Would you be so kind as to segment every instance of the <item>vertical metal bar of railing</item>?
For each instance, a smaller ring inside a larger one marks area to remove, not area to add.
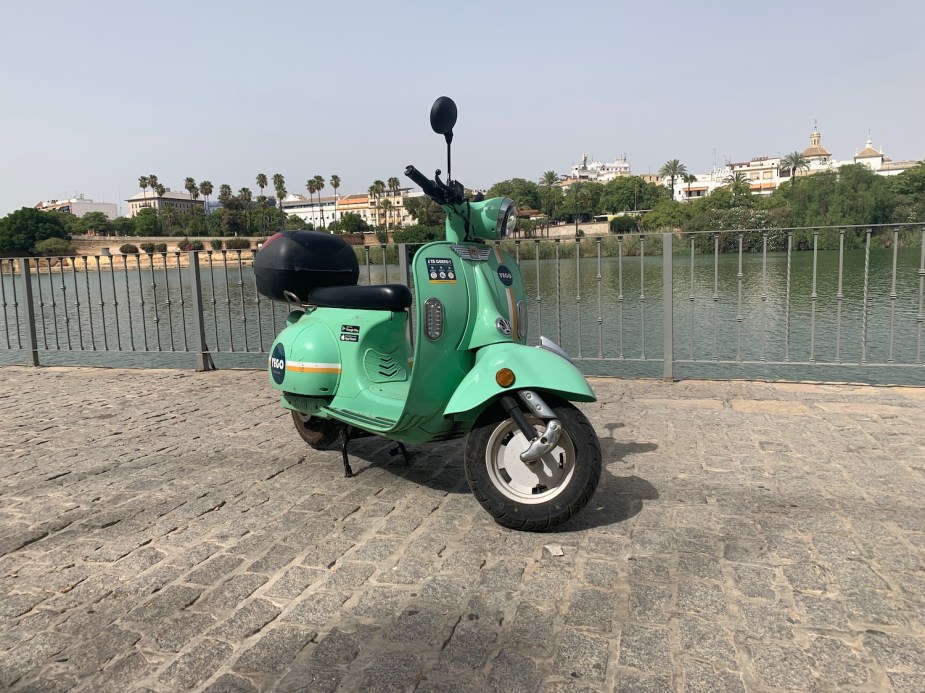
[[[561,333],[561,294],[560,271],[560,239],[556,238],[554,242],[555,249],[556,279],[556,316],[557,344],[561,344],[562,340]]]
[[[663,379],[667,381],[673,381],[673,323],[673,234],[669,233],[662,234],[663,244],[663,310],[664,356]]]
[[[619,346],[619,357],[621,360],[625,358],[624,353],[624,304],[623,281],[623,255],[622,251],[623,241],[623,235],[618,236],[618,295],[619,319],[619,328],[618,330],[619,338],[618,342]]]
[[[175,251],[176,261],[177,284],[178,288],[180,311],[180,318],[182,327],[184,351],[189,351],[188,335],[187,330],[187,318],[185,309],[186,303],[183,291],[183,285],[181,269],[181,251]]]
[[[226,293],[226,299],[227,317],[229,336],[229,351],[233,353],[235,351],[234,344],[234,334],[232,329],[231,310],[231,292],[229,287],[228,276],[227,250],[222,249],[222,271],[224,276],[224,280]]]
[[[62,299],[61,303],[63,308],[66,334],[67,338],[68,350],[72,350],[72,345],[70,329],[70,319],[67,306],[67,289],[63,266],[63,258],[59,257],[58,259],[59,267],[59,276],[61,283],[60,287],[62,294]]]
[[[90,281],[88,264],[88,260],[87,256],[83,256],[85,282],[86,286],[88,323],[89,323],[91,350],[96,350],[94,325],[93,324],[93,307],[90,286]],[[76,257],[75,259],[75,266],[76,264]]]
[[[919,303],[917,319],[916,358],[915,364],[922,365],[922,342],[923,324],[925,324],[925,292],[925,225],[921,230],[921,239],[920,266],[918,270],[919,284]]]
[[[689,295],[690,317],[690,343],[689,358],[694,361],[695,345],[695,273],[694,264],[695,242],[695,236],[691,233],[690,240],[690,291]]]
[[[21,281],[23,286],[24,313],[28,350],[28,363],[33,366],[39,366],[38,345],[36,327],[30,262],[29,258],[22,258],[20,262]]]
[[[787,230],[787,251],[785,313],[785,348],[784,361],[789,363],[790,359],[791,314],[791,291],[792,269],[792,230]]]
[[[141,274],[141,262],[140,257],[137,253],[135,256],[136,262],[136,269],[139,291],[139,296],[140,320],[142,329],[144,352],[149,350],[147,332],[147,323],[145,311],[145,306],[144,293]],[[127,271],[126,274],[126,284],[127,290],[129,285]],[[131,322],[130,301],[129,303],[129,318]],[[153,281],[154,274],[152,269],[152,286],[155,285]],[[159,331],[158,333],[158,345],[160,344]],[[156,314],[156,301],[154,301],[155,307]],[[155,321],[156,328],[159,329]]]
[[[118,295],[116,290],[115,269],[115,257],[110,254],[109,259],[110,276],[113,299],[113,310],[115,325],[115,332],[118,352],[122,350],[121,343],[121,334],[118,310],[119,306]],[[127,262],[126,255],[122,255],[123,262]]]
[[[737,282],[737,304],[736,325],[737,351],[736,360],[742,362],[741,347],[741,329],[743,320],[742,307],[743,296],[742,296],[744,275],[743,268],[743,235],[740,231],[738,235],[738,259]]]
[[[364,245],[365,259],[365,263],[367,274],[367,280],[368,284],[371,284],[371,271],[370,248],[368,245]]]
[[[762,291],[760,296],[762,309],[762,327],[761,350],[760,362],[765,362],[767,359],[767,310],[768,288],[767,259],[768,237],[768,231],[762,231]]]
[[[253,285],[255,296],[255,301],[257,320],[258,334],[258,348],[260,352],[264,352],[263,343],[262,323],[261,314],[261,306],[260,293],[257,289],[256,282],[256,274],[253,274]],[[271,301],[271,313],[273,301]]]
[[[603,358],[603,318],[602,295],[602,239],[599,235],[596,240],[597,264],[597,276],[596,276],[598,300],[598,314],[597,318],[599,342],[598,354],[598,358]]]
[[[54,279],[50,257],[47,261],[48,276],[49,282],[49,292],[51,301],[52,313],[52,317],[55,339],[55,346],[56,350],[60,349],[59,336],[57,317],[57,312],[56,308],[57,304],[54,294]]]
[[[42,326],[43,347],[46,351],[48,349],[47,330],[45,319],[44,306],[45,306],[41,278],[41,262],[39,258],[35,258],[36,283],[38,287],[40,317],[40,321]]]
[[[383,283],[388,283],[388,276],[387,253],[387,244],[380,244],[380,247],[382,255],[383,277]]]
[[[17,348],[21,350],[22,348],[22,330],[19,313],[19,302],[15,279],[15,260],[10,259],[10,271],[13,300],[12,306],[13,308],[13,318],[16,329]]]
[[[861,327],[861,349],[860,364],[863,365],[867,363],[867,340],[868,318],[869,273],[870,265],[870,246],[872,229],[868,227],[866,231],[865,250],[865,260],[863,284],[862,314]]]
[[[104,350],[108,351],[108,338],[106,326],[107,321],[106,320],[105,310],[106,304],[104,298],[102,284],[102,275],[100,261],[100,255],[95,256],[96,272],[98,281],[99,299],[103,337],[103,342]]]
[[[196,333],[196,371],[202,371],[215,370],[215,365],[207,345],[202,288],[198,251],[189,251],[189,271],[194,313],[194,325]]]
[[[835,356],[835,363],[841,364],[841,352],[840,348],[842,315],[844,295],[843,290],[844,256],[845,228],[839,228],[839,249],[838,272],[836,299],[837,308],[836,317],[836,333]]]
[[[7,315],[7,309],[8,305],[6,297],[6,293],[5,282],[2,281],[3,268],[4,264],[8,264],[11,278],[12,280],[14,274],[13,269],[13,259],[8,260],[0,259],[0,297],[2,297],[2,304],[4,315],[4,323],[6,342],[6,349],[12,349],[11,344],[9,326],[9,321]]]
[[[215,345],[215,352],[221,352],[217,321],[217,302],[215,290],[215,285],[213,261],[213,251],[209,250],[207,255],[209,268],[210,282],[210,301],[212,310]]]
[[[239,248],[236,251],[239,278],[237,283],[239,288],[241,310],[242,314],[241,322],[243,330],[244,350],[242,351],[247,352],[249,348],[248,343],[246,304],[244,292],[243,271],[242,254]]]
[[[576,263],[575,267],[576,275],[576,303],[577,325],[577,352],[578,358],[582,358],[582,346],[581,331],[582,327],[581,314],[580,274],[581,247],[580,244],[581,238],[576,235],[575,244]]]
[[[534,239],[534,244],[536,283],[537,324],[537,338],[542,335],[542,303],[540,277],[540,243],[539,239]]]
[[[71,259],[71,272],[74,294],[76,319],[80,350],[84,350],[82,326],[80,307],[81,306],[79,292],[76,269],[76,256]]]
[[[151,276],[152,298],[151,302],[154,308],[154,321],[156,330],[157,344],[157,350],[162,351],[160,331],[160,320],[157,302],[157,287],[156,274],[154,264],[154,256],[153,252],[148,254]]]
[[[644,249],[645,235],[639,235],[640,263],[640,334],[641,340],[640,344],[641,354],[641,359],[646,360],[646,349],[645,310],[645,277],[644,270],[645,254]]]
[[[897,290],[897,270],[899,235],[899,229],[894,226],[892,243],[893,247],[892,262],[892,277],[890,297],[891,306],[889,332],[888,359],[889,364],[894,364],[894,343],[895,325],[896,303],[898,297]]]
[[[162,253],[163,268],[165,280],[165,291],[166,295],[165,308],[168,319],[168,326],[170,338],[170,347],[171,351],[176,351],[174,338],[173,311],[171,307],[171,300],[168,265],[167,258],[167,252]]]
[[[812,279],[812,285],[810,298],[811,306],[810,341],[810,346],[809,363],[815,363],[815,337],[816,317],[817,299],[818,249],[818,244],[819,228],[813,228],[813,256]]]
[[[718,289],[719,259],[719,234],[713,234],[714,246],[714,280],[713,303],[713,346],[712,361],[718,361],[718,311],[719,293]]]
[[[515,261],[518,266],[520,266],[520,251],[521,239],[514,239],[515,251]]]

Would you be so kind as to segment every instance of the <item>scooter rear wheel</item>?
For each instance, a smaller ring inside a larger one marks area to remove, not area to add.
[[[316,417],[292,410],[292,417],[297,431],[304,441],[317,450],[328,450],[336,443],[340,435],[340,429],[333,421]]]
[[[557,447],[533,464],[522,462],[519,455],[528,447],[528,441],[516,423],[497,408],[487,411],[476,423],[468,437],[465,454],[466,477],[474,496],[499,524],[510,528],[531,531],[548,530],[571,518],[583,508],[594,494],[600,479],[602,468],[600,444],[591,424],[581,412],[568,402],[557,403],[552,407],[563,428]],[[541,432],[546,424],[528,415],[528,420]]]

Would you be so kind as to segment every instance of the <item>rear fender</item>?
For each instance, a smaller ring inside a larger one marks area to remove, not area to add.
[[[477,350],[475,363],[455,391],[444,411],[444,416],[453,416],[464,419],[474,418],[482,409],[502,395],[526,389],[553,394],[570,401],[585,402],[596,402],[596,397],[586,379],[572,363],[549,350],[512,343],[496,343]],[[502,368],[508,368],[515,374],[515,383],[506,389],[496,383],[496,372]]]

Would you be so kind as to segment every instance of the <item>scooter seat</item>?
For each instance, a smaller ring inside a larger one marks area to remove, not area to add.
[[[384,285],[358,285],[319,287],[313,289],[308,293],[307,304],[323,307],[364,309],[369,310],[385,310],[396,312],[407,309],[412,304],[412,295],[410,289],[402,284],[388,284]]]

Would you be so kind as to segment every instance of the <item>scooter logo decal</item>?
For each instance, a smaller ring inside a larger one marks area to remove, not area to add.
[[[499,265],[497,269],[498,276],[501,283],[508,287],[513,284],[513,274],[510,269],[503,265]]]
[[[445,284],[456,283],[456,274],[454,265],[452,259],[446,258],[426,258],[426,265],[428,277],[430,283]]]
[[[285,350],[282,343],[278,343],[271,354],[270,361],[270,369],[272,377],[275,383],[282,384],[285,376],[286,366]]]

